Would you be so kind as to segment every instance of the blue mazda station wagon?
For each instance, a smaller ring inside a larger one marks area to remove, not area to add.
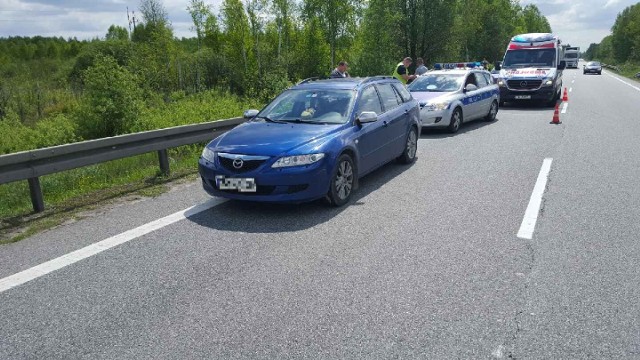
[[[418,134],[420,134],[419,106],[405,86],[393,77],[378,77],[313,80],[306,80],[284,91],[260,111],[247,109],[244,116],[248,121],[217,137],[205,147],[199,160],[199,170],[205,191],[210,195],[239,200],[300,203],[325,198],[331,205],[340,206],[348,202],[361,177],[395,159],[402,163],[413,163],[416,158]]]

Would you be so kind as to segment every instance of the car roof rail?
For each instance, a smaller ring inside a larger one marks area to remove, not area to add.
[[[388,79],[395,79],[395,77],[391,76],[383,75],[379,75],[381,76],[371,76],[366,78],[361,82],[362,84],[367,83],[372,81]]]
[[[304,84],[309,82],[318,80],[327,79],[327,77],[311,77],[302,80],[296,84],[296,86],[299,85]]]

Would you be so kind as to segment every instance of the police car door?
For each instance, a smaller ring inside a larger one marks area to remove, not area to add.
[[[466,76],[465,80],[464,85],[465,96],[462,101],[463,105],[463,120],[465,121],[474,119],[479,117],[480,111],[481,89],[478,88],[477,82],[475,76],[474,72],[469,72]],[[468,84],[471,84],[475,86],[475,88],[469,89]]]
[[[475,73],[476,78],[476,82],[478,86],[480,99],[478,102],[478,112],[477,116],[480,117],[487,115],[490,109],[491,104],[493,99],[491,89],[487,80],[482,73],[478,72],[479,73]]]

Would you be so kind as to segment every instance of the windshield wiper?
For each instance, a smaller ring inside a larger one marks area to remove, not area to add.
[[[263,119],[267,121],[267,122],[278,123],[286,123],[286,121],[278,120],[274,120],[266,116],[257,116],[254,118],[259,119]]]
[[[305,120],[298,118],[290,120],[288,120],[286,121],[291,122],[301,123],[312,124],[325,124],[324,122],[315,120]]]

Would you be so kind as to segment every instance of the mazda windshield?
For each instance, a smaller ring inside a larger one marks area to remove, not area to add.
[[[354,98],[355,92],[352,90],[330,89],[317,90],[309,89],[303,89],[301,90],[288,90],[284,92],[279,96],[257,115],[255,119],[276,122],[306,123],[321,124],[339,124],[346,123],[349,118],[349,114]]]

